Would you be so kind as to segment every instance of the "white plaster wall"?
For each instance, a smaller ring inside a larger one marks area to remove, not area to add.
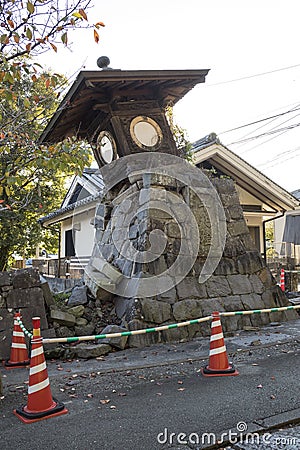
[[[94,244],[94,226],[89,222],[94,218],[95,212],[95,208],[77,215],[72,219],[64,220],[61,224],[61,256],[64,257],[65,255],[65,231],[73,229],[75,238],[74,239],[74,244],[75,248],[76,256],[91,256]]]

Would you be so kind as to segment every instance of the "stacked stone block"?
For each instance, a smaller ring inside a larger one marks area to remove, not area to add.
[[[39,274],[36,269],[31,268],[18,270],[14,272],[0,272],[0,359],[5,359],[9,357],[10,353],[11,342],[13,326],[13,316],[16,311],[20,311],[22,315],[22,321],[29,331],[32,327],[32,317],[37,316],[41,317],[41,328],[45,337],[49,328],[47,319],[45,306],[50,305],[53,301],[48,285],[45,283],[41,282]]]
[[[257,309],[285,306],[288,302],[285,296],[279,288],[251,239],[233,181],[228,178],[211,178],[212,183],[218,194],[225,212],[227,228],[226,242],[221,260],[211,277],[204,284],[199,284],[198,279],[208,254],[211,242],[211,224],[205,206],[191,188],[168,176],[153,174],[135,174],[130,176],[122,186],[107,194],[98,210],[102,214],[97,222],[101,225],[100,229],[96,227],[97,243],[89,269],[100,282],[93,284],[87,272],[85,281],[97,298],[103,298],[103,290],[108,283],[117,286],[121,276],[141,278],[158,275],[169,269],[178,256],[182,239],[177,221],[186,219],[184,212],[186,206],[190,208],[197,222],[200,238],[200,243],[196,260],[187,277],[168,291],[152,297],[144,297],[136,291],[126,297],[115,296],[112,288],[105,296],[105,301],[116,301],[116,312],[123,326],[132,330],[188,320],[210,315],[212,311],[229,311]],[[140,346],[162,341],[191,339],[195,336],[205,336],[211,334],[208,323],[163,332],[129,337],[128,342],[129,346]],[[247,327],[264,325],[270,322],[294,319],[298,316],[292,311],[278,313],[229,317],[223,319],[224,332],[231,332]],[[149,235],[154,230],[163,231],[167,241],[164,249],[156,260],[144,263],[131,261],[124,256],[131,245],[140,251],[149,249]],[[172,192],[174,200],[170,206],[171,213],[151,208],[135,215],[133,209],[137,205],[131,199],[137,197],[139,207],[151,199],[163,200],[168,192]],[[114,213],[126,201],[123,215],[124,229],[116,229],[117,223]],[[130,214],[132,219],[129,224],[126,214]],[[176,221],[172,213],[176,209]],[[123,239],[126,227],[127,238]]]

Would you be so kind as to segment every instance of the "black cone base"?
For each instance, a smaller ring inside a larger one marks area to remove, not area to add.
[[[203,368],[201,370],[202,375],[207,377],[212,376],[232,376],[239,375],[239,373],[235,368],[233,365],[230,365],[228,369],[222,370],[212,370],[207,366],[206,366]]]
[[[35,422],[68,413],[67,412],[69,411],[65,408],[64,404],[57,401],[53,397],[53,401],[57,404],[54,407],[49,410],[33,413],[29,413],[25,411],[24,412],[24,407],[19,408],[14,410],[13,413],[23,422],[28,424],[29,423]]]

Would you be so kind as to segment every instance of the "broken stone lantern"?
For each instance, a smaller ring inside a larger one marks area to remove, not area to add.
[[[286,300],[252,242],[232,179],[218,178],[194,168],[189,178],[189,164],[179,159],[180,155],[165,114],[165,106],[172,106],[196,85],[205,81],[208,70],[154,71],[126,71],[109,69],[109,59],[101,57],[97,63],[103,70],[81,72],[44,132],[41,140],[45,142],[59,141],[67,136],[76,135],[89,141],[100,169],[99,175],[106,186],[99,194],[99,202],[94,217],[95,245],[89,263],[85,270],[85,282],[101,303],[114,302],[117,323],[131,330],[192,319],[208,315],[214,310],[223,311],[266,308],[286,305]],[[138,336],[130,336],[128,345],[137,346],[160,341],[190,339],[197,335],[208,335],[210,331],[206,323]],[[294,317],[291,311],[287,313],[265,314],[250,316],[235,316],[224,319],[224,331],[230,331]],[[217,232],[218,223],[212,219],[211,210],[220,202],[227,232],[215,252],[220,253],[217,262],[209,276],[201,280],[202,271],[210,254],[210,248]],[[190,242],[199,237],[197,248],[193,245],[182,252],[185,244],[182,229],[188,234]],[[192,184],[197,184],[199,177],[201,194],[197,196]],[[208,203],[205,199],[213,190],[216,201]],[[178,264],[177,260],[184,252],[184,264]],[[177,267],[175,275],[169,276],[173,266]],[[189,231],[196,227],[194,235]]]

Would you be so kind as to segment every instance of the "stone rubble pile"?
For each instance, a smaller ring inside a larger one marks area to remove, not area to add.
[[[101,305],[101,300],[93,298],[86,285],[81,286],[76,286],[72,289],[71,294],[64,304],[52,304],[49,311],[49,320],[53,327],[57,337],[91,336],[116,332],[126,331],[126,328],[118,326],[118,320],[115,314],[114,304],[110,302]],[[127,342],[127,336],[122,338],[104,339],[79,343],[73,346],[65,345],[57,346],[53,349],[46,350],[47,357],[59,357],[74,358],[72,357],[87,358],[98,357],[108,353],[114,349],[124,349]]]
[[[15,312],[20,310],[23,322],[27,330],[32,331],[32,318],[38,315],[41,319],[41,334],[45,338],[80,336],[92,336],[96,334],[126,331],[126,328],[118,326],[119,321],[116,316],[114,304],[109,302],[102,304],[100,300],[93,298],[85,285],[73,287],[68,293],[53,294],[46,280],[38,274],[38,270],[31,268],[10,272],[0,272],[0,359],[4,360],[9,358],[10,354],[13,325],[13,317]],[[116,349],[124,349],[127,343],[127,336],[122,338],[106,339],[77,344],[76,346],[53,344],[45,344],[45,353],[48,358],[71,358],[75,357],[84,358],[98,357]]]

